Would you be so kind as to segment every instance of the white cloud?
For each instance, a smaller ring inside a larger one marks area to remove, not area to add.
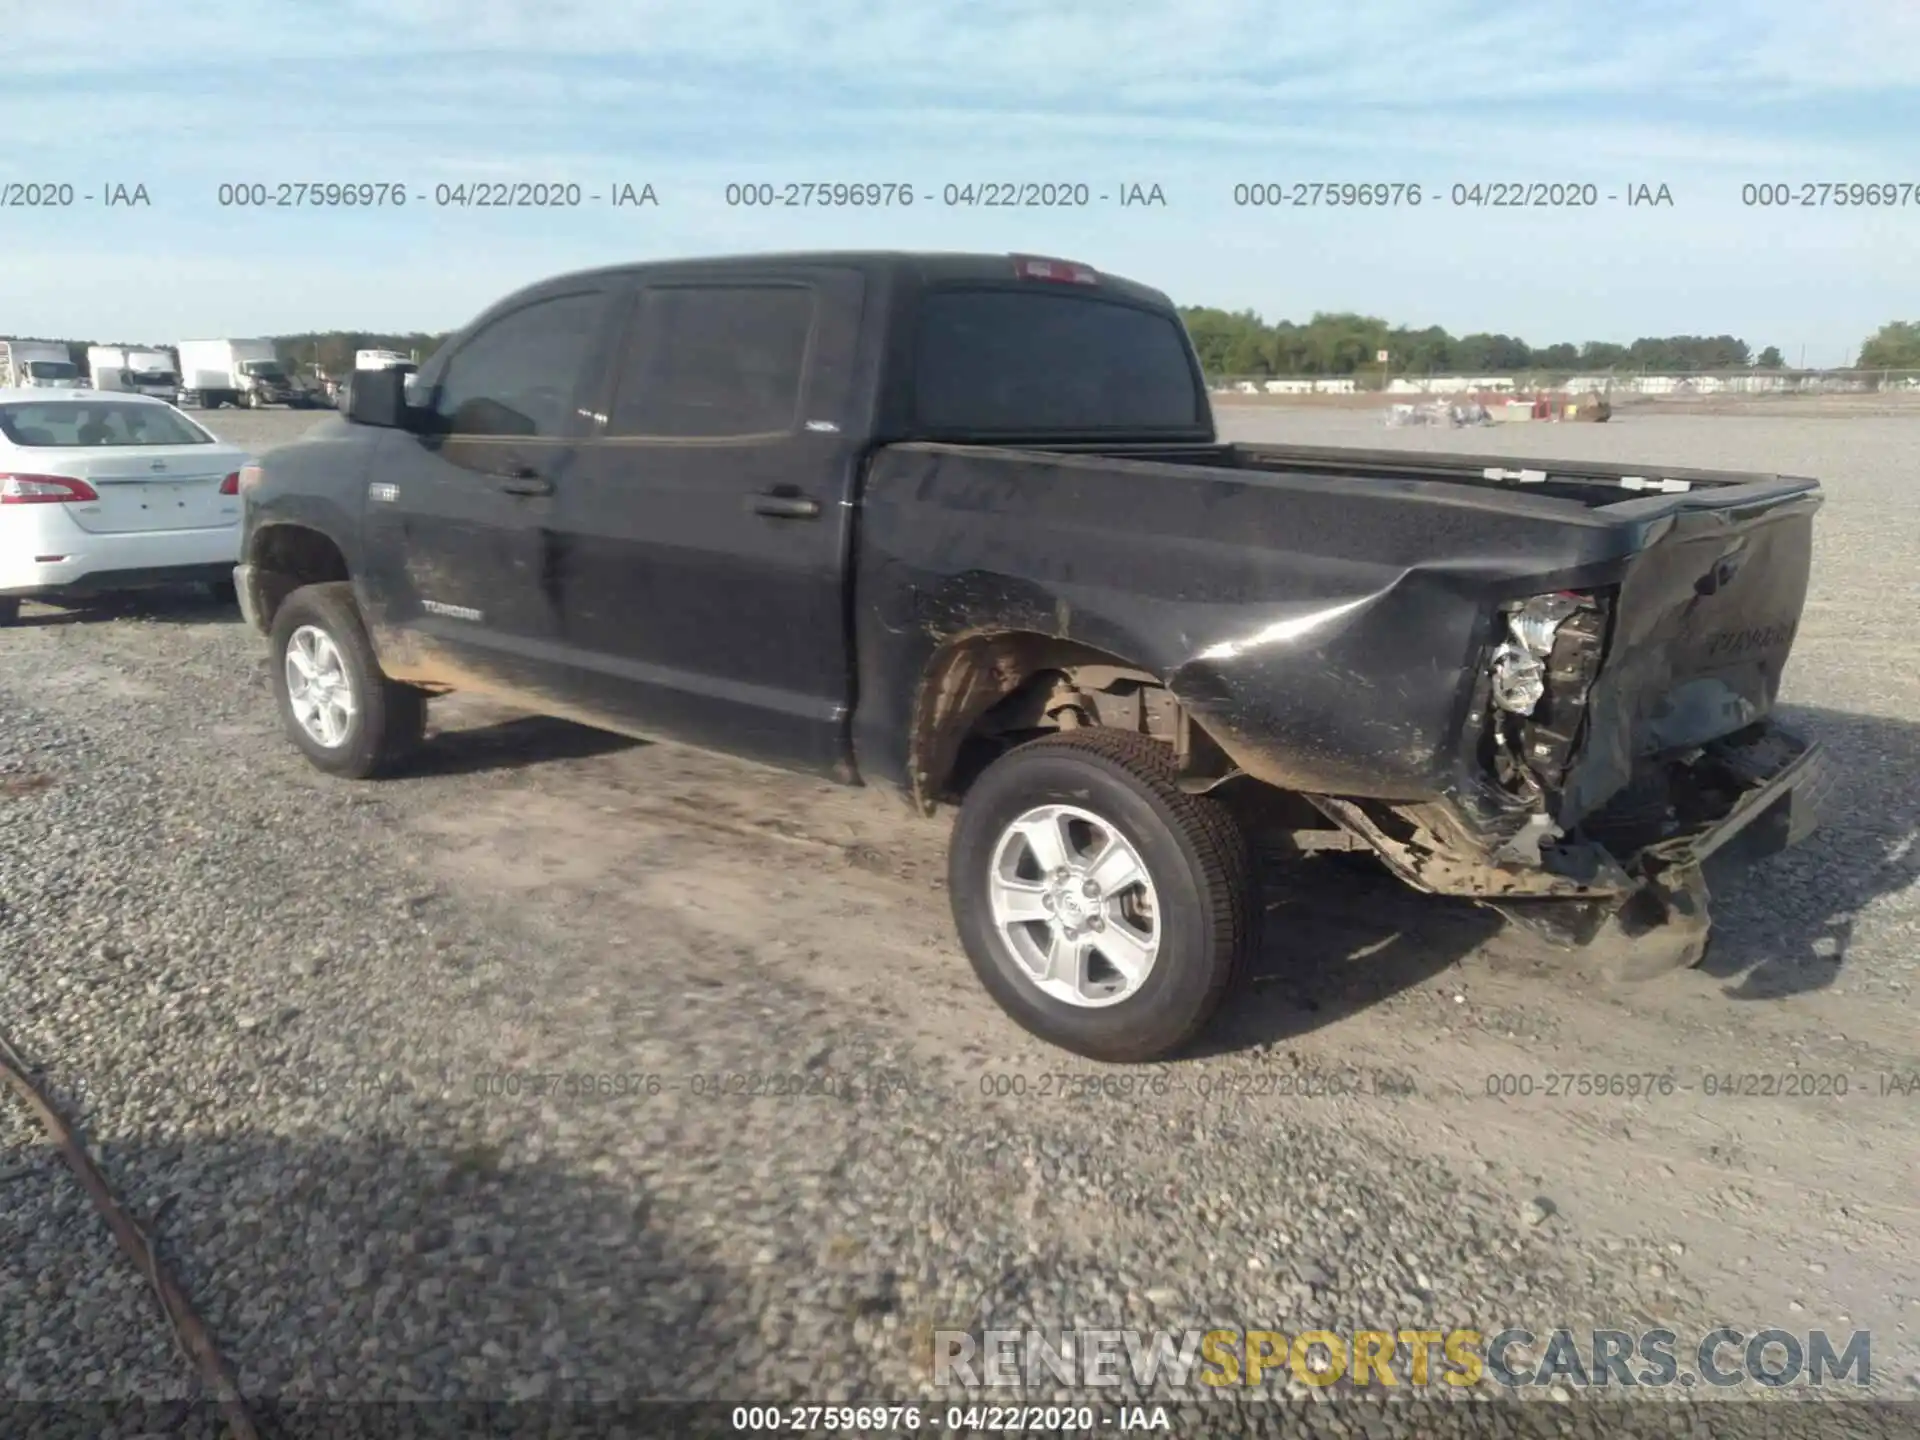
[[[399,305],[392,324],[449,324],[526,275],[650,254],[847,244],[1056,249],[1131,270],[1177,293],[1295,312],[1349,302],[1410,319],[1456,276],[1511,248],[1615,276],[1651,309],[1727,313],[1744,292],[1756,326],[1818,309],[1788,256],[1797,247],[1846,270],[1851,317],[1873,308],[1873,286],[1897,284],[1912,216],[1741,211],[1742,179],[1914,179],[1910,136],[1884,124],[1847,129],[1830,117],[1920,92],[1920,5],[1908,0],[1724,0],[1684,7],[1652,0],[1548,0],[1502,8],[1459,0],[1048,0],[329,0],[209,0],[162,10],[147,0],[94,0],[84,7],[16,6],[6,31],[9,101],[37,95],[86,120],[0,152],[0,178],[144,178],[157,196],[151,216],[38,215],[8,226],[18,263],[0,271],[0,306],[53,323],[76,304],[169,317],[232,305],[230,328],[352,322]],[[1682,202],[1672,213],[1564,217],[1249,215],[1226,203],[1234,179],[1671,181]],[[576,211],[539,217],[442,214],[239,216],[212,207],[219,180],[393,179],[419,187],[466,178],[652,180],[663,208],[639,218]],[[1182,207],[1173,215],[994,214],[920,207],[912,214],[729,211],[718,194],[727,179],[911,179],[922,183],[1032,175],[1163,181]],[[1499,289],[1515,318],[1467,320],[1534,334],[1599,333],[1625,321],[1621,296],[1585,295],[1553,272]],[[76,245],[114,259],[113,294],[59,295],[53,286]]]
[[[139,0],[98,0],[84,8],[41,7],[9,18],[8,70],[18,76],[127,74],[205,62],[302,61],[493,54],[526,60],[636,61],[754,71],[802,82],[843,83],[871,93],[936,83],[945,91],[1036,97],[1105,96],[1111,108],[1126,109],[1137,86],[1155,86],[1154,98],[1205,109],[1207,86],[1227,80],[1276,102],[1318,100],[1403,106],[1450,98],[1466,104],[1546,97],[1774,94],[1795,96],[1920,84],[1920,9],[1900,0],[1856,0],[1844,7],[1766,0],[1727,0],[1683,10],[1670,4],[1604,8],[1563,0],[1499,9],[1464,1],[1356,0],[1279,7],[1262,0],[1059,0],[1042,5],[996,0],[820,0],[802,7],[773,0],[426,0],[263,5],[216,0],[164,11]]]

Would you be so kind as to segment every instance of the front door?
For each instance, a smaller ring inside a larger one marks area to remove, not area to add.
[[[578,399],[611,304],[605,287],[589,286],[541,297],[496,316],[457,343],[425,391],[426,419],[421,431],[395,431],[384,437],[368,473],[365,507],[368,548],[362,599],[377,628],[401,631],[399,669],[420,666],[457,686],[547,692],[560,680],[556,517],[584,422]]]

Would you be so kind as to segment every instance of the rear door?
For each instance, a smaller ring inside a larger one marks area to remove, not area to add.
[[[579,397],[610,315],[608,287],[585,282],[576,288],[540,296],[490,318],[436,366],[424,404],[430,414],[424,434],[397,430],[383,436],[369,468],[361,597],[382,624],[408,629],[425,641],[429,668],[511,689],[546,691],[565,681],[559,643],[557,510],[584,423]]]
[[[845,584],[855,474],[866,424],[856,372],[864,280],[857,271],[803,267],[731,277],[644,280],[633,297],[592,442],[584,447],[560,508],[569,553],[560,596],[567,646],[595,676],[596,702],[643,729],[790,767],[832,774],[845,765],[852,684]]]

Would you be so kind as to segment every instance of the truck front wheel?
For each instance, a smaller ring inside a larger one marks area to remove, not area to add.
[[[975,781],[961,809],[951,841],[949,889],[961,940],[983,985],[1009,1015],[1034,1035],[1075,1054],[1110,1062],[1147,1062],[1176,1052],[1200,1034],[1258,942],[1259,898],[1249,846],[1230,813],[1216,801],[1180,790],[1174,756],[1165,745],[1136,733],[1090,727],[1040,739],[1002,756]]]
[[[270,677],[288,736],[316,768],[345,778],[362,779],[390,771],[409,755],[424,737],[427,703],[424,692],[388,679],[383,673],[353,598],[351,582],[331,582],[298,588],[287,597],[273,618]]]

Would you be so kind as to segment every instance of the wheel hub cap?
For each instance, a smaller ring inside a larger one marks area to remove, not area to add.
[[[1047,996],[1080,1007],[1101,1007],[1121,1002],[1139,991],[1154,966],[1160,943],[1159,911],[1153,882],[1139,853],[1112,823],[1079,806],[1049,805],[1028,810],[1008,826],[996,847],[989,885],[989,904],[998,937],[1026,979]]]
[[[352,682],[341,655],[331,636],[315,625],[300,626],[289,637],[285,654],[285,675],[289,700],[295,721],[314,742],[328,749],[344,744],[357,708]]]

